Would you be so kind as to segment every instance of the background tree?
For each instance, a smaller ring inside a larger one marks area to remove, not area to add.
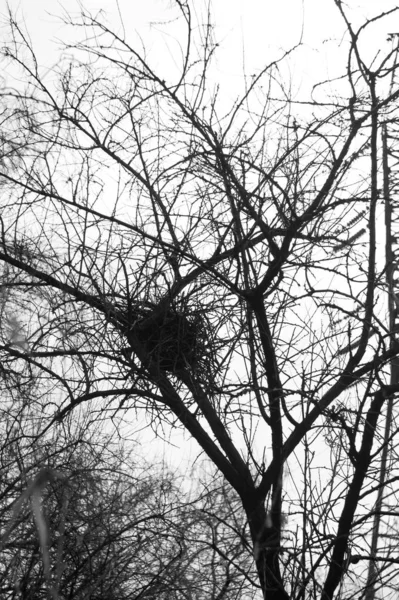
[[[35,367],[54,396],[46,415],[46,429],[55,427],[80,406],[91,402],[93,417],[116,412],[129,418],[142,413],[155,432],[184,427],[232,489],[246,515],[260,588],[266,599],[360,597],[367,587],[368,544],[382,445],[382,423],[387,399],[399,391],[398,384],[388,382],[389,361],[399,353],[399,345],[384,320],[385,266],[377,254],[378,213],[381,197],[379,143],[380,123],[394,117],[399,89],[386,83],[396,69],[396,47],[368,61],[362,57],[360,43],[369,25],[391,18],[396,9],[371,17],[355,31],[340,1],[334,1],[345,25],[348,54],[342,79],[315,87],[311,100],[296,102],[280,77],[287,54],[253,75],[231,105],[213,82],[212,60],[218,48],[210,21],[194,20],[189,3],[177,1],[172,10],[179,14],[182,26],[173,65],[164,65],[133,36],[111,31],[105,21],[83,12],[73,24],[83,31],[83,41],[73,44],[49,75],[43,74],[24,33],[11,17],[5,57],[25,85],[3,92],[3,154],[0,176],[3,196],[1,260],[7,273],[6,292],[39,297],[24,326],[23,344],[8,326],[1,351],[5,364]],[[392,566],[399,560],[389,544],[378,558],[382,565],[384,595],[398,587]],[[386,485],[395,498],[396,461],[392,460]]]
[[[248,535],[242,509],[224,486],[208,480],[208,489],[200,494],[183,489],[181,477],[161,469],[155,464],[147,464],[134,452],[129,453],[109,435],[87,434],[85,417],[81,412],[78,426],[71,418],[44,440],[27,434],[28,423],[9,431],[3,425],[2,432],[7,440],[1,450],[0,520],[2,531],[1,547],[0,588],[2,598],[34,600],[45,598],[72,600],[91,599],[170,598],[174,599],[197,598],[232,599],[255,597],[253,563],[249,543],[241,543]]]

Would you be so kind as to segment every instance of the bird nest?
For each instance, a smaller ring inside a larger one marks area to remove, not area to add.
[[[196,312],[192,311],[185,305],[178,308],[170,306],[165,310],[158,312],[158,307],[147,307],[138,309],[131,331],[136,337],[151,359],[160,369],[174,373],[189,368],[196,371],[203,368],[209,364],[209,329],[203,316]]]

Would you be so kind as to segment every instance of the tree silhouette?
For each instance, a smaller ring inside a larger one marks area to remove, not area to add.
[[[366,587],[372,525],[387,399],[399,391],[398,384],[389,384],[389,363],[399,353],[399,344],[386,323],[384,265],[377,252],[382,194],[379,138],[381,123],[395,119],[399,87],[388,88],[387,81],[396,71],[396,45],[369,62],[362,58],[360,42],[371,24],[390,18],[396,9],[372,17],[354,31],[341,1],[334,1],[346,28],[348,59],[332,96],[333,81],[314,87],[310,101],[295,101],[279,74],[287,54],[247,79],[229,107],[212,80],[212,61],[218,50],[210,21],[195,20],[188,2],[177,1],[171,9],[185,27],[172,70],[164,69],[139,40],[111,31],[106,22],[84,11],[73,25],[83,30],[83,40],[72,45],[49,75],[43,75],[24,33],[12,18],[5,56],[25,84],[2,94],[2,226],[3,308],[9,319],[3,322],[2,369],[37,371],[52,397],[42,425],[48,432],[80,406],[90,403],[94,415],[117,414],[130,418],[140,412],[156,432],[185,429],[239,498],[247,519],[260,588],[266,599],[360,597]],[[397,588],[393,567],[398,558],[388,537],[375,561],[380,561],[384,596]],[[391,461],[385,486],[394,499],[397,477],[393,426]],[[395,528],[395,513],[388,507],[385,526]],[[19,329],[9,327],[17,306]]]

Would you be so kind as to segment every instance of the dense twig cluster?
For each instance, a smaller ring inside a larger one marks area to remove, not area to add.
[[[185,303],[178,306],[168,305],[164,307],[150,306],[147,302],[147,306],[134,308],[130,317],[131,325],[130,333],[136,336],[153,363],[160,369],[176,374],[183,370],[188,368],[196,372],[202,369],[205,365],[209,365],[211,349],[207,345],[209,338],[205,318],[198,312],[194,311]]]

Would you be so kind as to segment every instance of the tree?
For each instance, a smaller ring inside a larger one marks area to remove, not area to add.
[[[168,471],[165,466],[143,460],[138,440],[125,445],[121,440],[119,418],[113,417],[114,429],[99,420],[94,406],[82,405],[53,427],[48,427],[47,411],[53,400],[51,390],[43,394],[40,370],[31,365],[19,364],[13,357],[10,369],[6,360],[2,365],[2,403],[0,415],[0,546],[2,559],[0,565],[0,595],[7,600],[49,598],[53,600],[158,598],[181,600],[188,598],[234,599],[255,597],[256,586],[246,521],[239,503],[223,483],[206,475],[201,493],[195,488],[188,490],[178,472]],[[9,297],[3,296],[3,318],[5,333],[15,346],[26,349],[26,335],[20,320],[24,314],[18,293]],[[9,307],[19,308],[19,318],[9,313]],[[34,294],[25,304],[29,305],[35,298]]]
[[[159,469],[156,464],[147,464],[135,453],[128,454],[110,435],[106,437],[97,431],[89,437],[85,431],[86,422],[81,418],[80,424],[57,431],[52,439],[40,440],[14,427],[1,451],[0,520],[2,528],[0,578],[1,597],[8,600],[50,598],[54,600],[155,598],[160,599],[211,598],[232,599],[253,597],[250,582],[253,561],[248,544],[237,543],[237,533],[245,536],[246,522],[240,506],[222,486],[209,481],[207,492],[200,495],[184,490],[177,475]]]
[[[260,589],[266,599],[361,597],[367,587],[367,567],[370,559],[381,565],[379,584],[387,596],[399,586],[393,568],[399,559],[389,540],[375,557],[369,550],[387,401],[399,392],[398,382],[389,382],[389,363],[399,352],[399,345],[384,316],[385,268],[377,253],[381,179],[379,136],[381,124],[396,119],[397,86],[386,83],[396,72],[397,45],[368,61],[361,54],[361,41],[371,25],[391,17],[397,8],[372,16],[355,29],[341,1],[334,0],[346,29],[348,61],[331,97],[334,81],[314,87],[310,101],[296,101],[280,77],[286,54],[243,82],[243,91],[227,109],[223,91],[213,85],[212,61],[218,50],[210,20],[195,22],[189,2],[176,1],[174,8],[186,29],[169,71],[162,70],[137,39],[113,32],[106,22],[84,11],[73,25],[84,31],[83,41],[74,43],[49,76],[42,73],[22,28],[11,17],[11,38],[3,54],[26,85],[3,93],[1,186],[3,191],[1,259],[5,274],[4,288],[16,302],[23,292],[37,299],[27,307],[23,348],[7,331],[3,334],[2,363],[36,368],[55,399],[46,416],[46,428],[54,427],[80,406],[91,402],[98,414],[143,415],[155,431],[184,428],[238,497],[247,519]],[[396,427],[391,428],[391,462],[383,485],[394,499],[397,477],[395,448]],[[385,527],[395,527],[395,509],[386,507]]]

